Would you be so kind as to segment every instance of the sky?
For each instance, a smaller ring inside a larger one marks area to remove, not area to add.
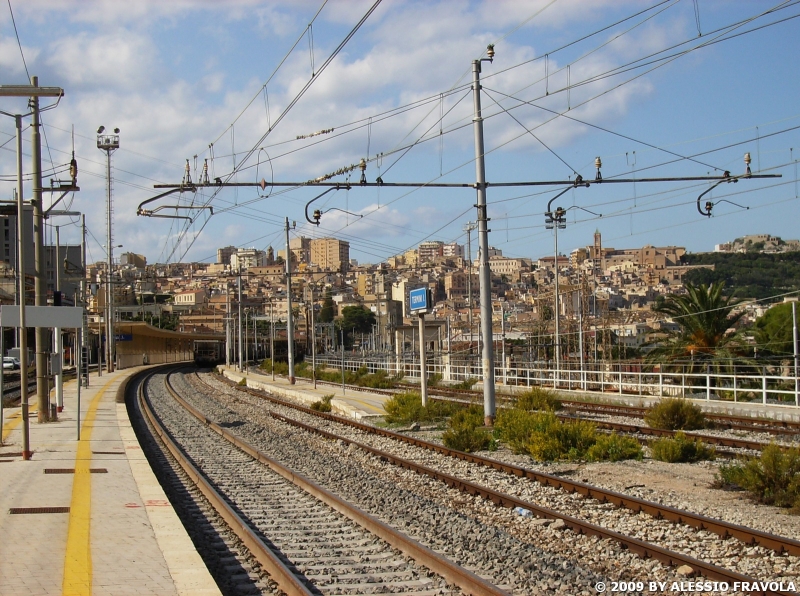
[[[601,231],[604,248],[678,245],[697,253],[750,233],[799,239],[797,161],[800,148],[800,79],[795,58],[800,49],[800,1],[670,0],[665,1],[585,0],[397,1],[331,0],[327,1],[185,0],[162,1],[8,0],[0,3],[0,85],[25,84],[38,75],[40,85],[64,88],[64,98],[42,114],[44,186],[67,177],[65,170],[74,147],[81,190],[64,198],[63,208],[86,213],[89,262],[106,259],[106,154],[96,147],[97,127],[120,128],[120,148],[112,154],[114,251],[144,254],[149,262],[215,261],[218,247],[284,248],[286,217],[293,236],[334,237],[350,241],[351,259],[376,264],[430,239],[466,244],[465,226],[476,219],[474,187],[359,187],[360,169],[326,178],[352,187],[325,194],[308,209],[322,211],[319,227],[306,222],[305,207],[325,188],[274,186],[270,183],[306,182],[365,162],[368,182],[474,184],[476,177],[472,62],[486,57],[486,45],[494,43],[494,60],[480,62],[490,244],[507,256],[537,259],[554,253],[554,236],[544,223],[548,202],[563,191],[551,206],[567,208],[566,227],[557,233],[560,254],[592,243],[595,230]],[[207,162],[210,179],[252,186],[198,188],[146,204],[159,215],[183,215],[192,220],[137,216],[137,205],[163,192],[155,184],[180,184],[188,159],[191,179],[197,183]],[[0,116],[0,201],[11,201],[16,182],[14,118]],[[650,182],[646,179],[745,174],[744,153],[750,152],[752,174],[781,174],[778,179],[743,179],[717,186],[701,198],[713,202],[711,218],[697,212],[697,198],[713,184],[703,181]],[[50,218],[47,239],[59,225],[62,244],[80,242],[75,217]],[[603,180],[629,179],[637,182],[569,187],[576,176],[594,181],[598,156]],[[11,114],[27,112],[25,99],[0,97],[0,110]],[[31,175],[30,119],[24,120],[24,176]],[[545,181],[553,185],[499,187],[491,184]],[[45,208],[59,195],[46,192]],[[472,233],[473,258],[479,244]]]

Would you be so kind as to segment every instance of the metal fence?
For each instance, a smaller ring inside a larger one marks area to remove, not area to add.
[[[498,384],[523,387],[542,386],[565,391],[647,397],[681,397],[692,399],[719,400],[800,406],[800,379],[795,376],[674,372],[661,372],[643,371],[640,366],[623,363],[601,363],[584,365],[582,369],[555,369],[545,362],[513,366],[495,366],[495,379]],[[384,371],[390,374],[418,380],[420,372],[419,360],[408,354],[400,356],[384,354],[360,355],[350,353],[342,359],[341,355],[325,354],[316,356],[318,366],[341,369],[343,361],[345,370],[352,372],[364,367],[369,373]],[[438,375],[445,384],[452,384],[472,379],[481,381],[483,377],[481,365],[477,361],[450,360],[445,356],[427,362],[426,368],[427,376]]]

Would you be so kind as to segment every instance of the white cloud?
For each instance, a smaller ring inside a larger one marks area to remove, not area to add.
[[[120,90],[142,89],[146,85],[151,84],[159,60],[152,39],[123,29],[95,35],[85,32],[57,39],[48,50],[49,56],[46,60],[47,64],[59,72],[70,86],[80,87],[87,86],[102,88],[104,84],[111,85],[115,91]]]

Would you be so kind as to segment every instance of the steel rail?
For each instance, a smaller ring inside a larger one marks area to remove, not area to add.
[[[557,417],[567,420],[589,420],[599,428],[619,431],[632,434],[640,434],[657,437],[673,437],[679,432],[684,432],[688,437],[697,438],[707,443],[725,447],[760,451],[769,446],[768,443],[702,434],[692,431],[677,431],[655,428],[644,425],[640,425],[589,419],[577,416],[556,413]],[[785,446],[777,445],[783,450],[789,449]]]
[[[140,406],[156,433],[181,467],[237,536],[245,545],[283,591],[292,596],[309,596],[313,594],[299,579],[256,534],[204,477],[201,473],[187,458],[154,414],[144,389],[146,382],[160,371],[152,371],[143,377],[139,385],[138,398]]]
[[[689,565],[702,576],[709,579],[730,582],[753,582],[756,581],[744,575],[689,556],[666,549],[574,517],[462,479],[452,476],[338,435],[311,426],[274,412],[269,412],[273,418],[330,439],[343,441],[394,465],[434,479],[468,494],[476,495],[497,505],[509,508],[520,507],[536,513],[539,517],[556,520],[563,520],[567,528],[577,533],[615,541],[643,558],[654,558],[669,566]],[[763,591],[762,594],[787,594],[787,592],[771,591]]]
[[[737,430],[749,430],[757,432],[765,432],[771,434],[800,434],[800,423],[790,421],[759,418],[704,412],[705,418],[718,425]],[[568,409],[575,410],[585,410],[603,413],[609,412],[639,418],[643,418],[649,408],[644,407],[610,403],[595,403],[576,400],[568,400],[560,399],[561,403]]]
[[[673,437],[680,431],[676,431],[654,428],[649,426],[607,421],[601,421],[576,415],[556,414],[559,418],[571,420],[589,420],[600,428],[619,431],[632,434],[640,434],[657,437]],[[694,431],[686,431],[689,436],[698,438],[707,443],[724,447],[760,451],[771,444],[757,441],[750,441],[741,439],[702,434]],[[448,389],[433,389],[431,393],[438,393],[440,397],[450,398],[454,392],[456,396],[481,397],[477,394],[467,390],[452,391]],[[791,448],[783,445],[777,445],[783,451]],[[432,395],[431,399],[437,399],[436,395]]]
[[[758,545],[776,552],[800,556],[800,541],[727,522],[684,510],[664,505],[599,487],[473,454],[455,450],[417,438],[364,424],[357,421],[332,414],[320,412],[264,393],[254,389],[239,386],[226,379],[231,386],[257,397],[321,418],[358,429],[364,432],[388,438],[471,463],[482,465],[508,474],[533,480],[544,486],[552,487],[589,497],[603,503],[611,503],[618,507],[624,507],[635,512],[644,512],[654,517],[688,525],[693,528],[707,530],[724,538],[733,537],[748,545]]]
[[[337,496],[300,474],[272,459],[240,438],[227,431],[184,400],[171,385],[167,376],[166,386],[171,395],[190,413],[214,431],[232,444],[289,481],[400,551],[411,557],[419,563],[456,585],[466,593],[475,596],[509,596],[506,592],[475,574],[463,568],[446,558]]]
[[[640,434],[657,437],[674,437],[678,431],[656,429],[648,426],[604,421],[599,421],[592,419],[588,419],[600,428],[619,431],[632,434]],[[760,451],[771,444],[757,441],[749,441],[741,439],[702,434],[691,431],[687,433],[692,437],[697,437],[707,443],[723,447]],[[429,388],[430,399],[444,398],[458,397],[462,396],[467,398],[476,397],[481,398],[480,394],[470,390],[456,390],[437,388]],[[346,385],[349,390],[373,393],[381,395],[392,396],[396,394],[395,392],[352,385]],[[317,384],[323,384],[337,387],[341,387],[340,383],[317,380]],[[556,414],[563,419],[586,419],[579,416],[570,416],[563,414]],[[777,445],[783,451],[791,448],[783,445]]]

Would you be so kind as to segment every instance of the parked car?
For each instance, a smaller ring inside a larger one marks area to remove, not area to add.
[[[20,364],[19,360],[13,357],[3,357],[3,370],[17,370],[20,368]]]

